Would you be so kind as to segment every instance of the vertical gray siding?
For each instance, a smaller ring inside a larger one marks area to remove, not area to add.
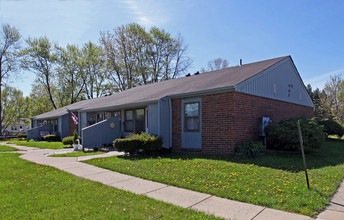
[[[61,134],[60,132],[61,138],[63,138],[69,136],[69,114],[64,114],[66,115],[62,115],[60,118],[61,122],[61,127],[58,128],[61,129]]]
[[[79,137],[81,133],[81,112],[78,112],[77,116],[78,120],[78,132],[77,130]]]
[[[62,136],[62,127],[63,125],[62,120],[62,116],[58,118],[58,134],[61,138]]]
[[[112,118],[105,120],[82,129],[82,144],[85,148],[89,148],[102,147],[108,144],[112,144],[114,140],[119,138],[120,136],[120,118],[118,117],[112,117]],[[114,125],[114,127],[112,126],[110,125]]]
[[[52,134],[53,130],[53,125],[51,124],[47,124],[37,127],[34,128],[27,131],[27,137],[30,141],[30,139],[39,140],[42,138],[40,132],[42,131],[46,132],[46,131],[50,133],[48,134]]]
[[[148,117],[147,115],[148,132],[151,134],[157,135],[159,134],[158,115],[158,104],[152,104],[148,105]]]
[[[86,112],[82,112],[78,114],[80,115],[79,122],[80,131],[79,134],[82,135],[82,132],[81,132],[83,128],[87,127],[87,114]]]
[[[163,139],[163,147],[168,148],[170,148],[170,135],[171,131],[170,120],[170,104],[169,97],[165,97],[161,99],[160,99],[158,104],[159,110],[159,123],[160,121],[159,130],[160,130],[159,134]]]
[[[235,90],[241,92],[245,93],[264,97],[293,103],[307,106],[314,107],[314,106],[306,90],[302,80],[290,58],[289,59],[285,59],[253,77],[242,82],[235,86]]]

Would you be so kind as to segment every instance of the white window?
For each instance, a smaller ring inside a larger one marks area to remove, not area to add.
[[[200,113],[200,103],[198,102],[193,102],[191,103],[185,103],[184,106],[184,131],[199,131],[200,129],[200,117],[199,119]]]

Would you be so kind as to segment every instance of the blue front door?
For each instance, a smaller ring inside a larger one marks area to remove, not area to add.
[[[187,149],[201,149],[202,147],[202,119],[201,121],[202,115],[201,107],[202,101],[201,103],[201,98],[193,98],[191,99],[186,99],[182,100],[182,135],[182,148]]]

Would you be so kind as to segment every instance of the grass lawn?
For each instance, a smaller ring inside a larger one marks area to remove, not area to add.
[[[78,152],[74,152],[62,154],[56,154],[48,156],[50,157],[77,157],[81,156],[96,155],[102,154],[104,153],[100,151],[94,152],[90,152],[76,151]]]
[[[3,151],[17,151],[18,149],[4,145],[0,145],[0,152]]]
[[[300,213],[314,217],[323,210],[344,177],[344,140],[328,140],[321,148],[313,151],[306,155],[311,189],[307,190],[301,154],[276,153],[255,159],[247,159],[235,157],[221,157],[194,155],[177,155],[173,154],[159,157],[139,156],[133,156],[101,158],[86,161],[86,163],[155,181],[216,195],[222,197],[292,212]]]
[[[18,158],[19,154],[14,154],[4,153],[0,155],[0,219],[156,219],[160,218],[165,219],[202,219],[215,218],[195,211],[178,207],[142,196],[105,186],[99,183],[83,179],[47,166],[38,165]]]
[[[13,144],[15,144],[20,146],[35,147],[39,148],[54,149],[62,149],[67,146],[62,144],[64,143],[60,142],[30,142],[24,141],[10,140],[12,141],[8,141],[8,143]]]

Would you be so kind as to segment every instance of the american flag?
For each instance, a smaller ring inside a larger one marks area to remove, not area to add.
[[[71,111],[68,109],[67,109],[70,114],[72,119],[75,125],[76,124],[77,126],[78,122],[78,119],[76,115]]]

